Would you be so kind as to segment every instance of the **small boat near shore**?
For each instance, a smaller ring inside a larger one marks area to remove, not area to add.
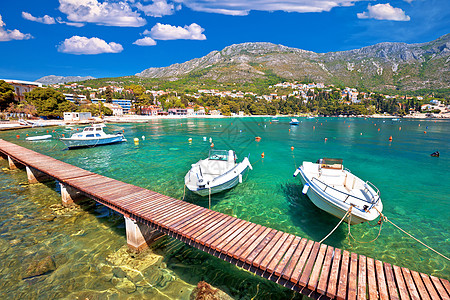
[[[35,141],[42,140],[51,139],[52,137],[52,135],[43,135],[41,136],[34,136],[26,137],[26,139],[24,140],[31,141]]]
[[[304,186],[302,192],[307,195],[312,202],[319,208],[341,219],[342,219],[352,206],[350,224],[353,225],[376,219],[382,211],[383,207],[378,190],[373,184],[368,181],[365,182],[343,167],[343,163],[342,159],[336,159],[324,158],[319,160],[315,163],[304,161],[302,165],[294,172],[294,178],[300,173],[300,178]],[[344,221],[348,222],[347,217]]]
[[[59,139],[70,149],[85,147],[92,147],[101,145],[112,144],[126,141],[126,140],[122,133],[110,134],[105,133],[102,129],[106,126],[103,124],[94,124],[84,128],[85,129],[81,132],[73,134],[71,137],[67,138],[64,137]]]
[[[248,168],[253,169],[247,156],[240,163],[236,163],[236,153],[232,150],[217,150],[211,149],[208,158],[199,161],[191,166],[191,168],[185,176],[185,186],[191,191],[201,196],[205,196],[223,191],[232,188],[243,181],[243,175]]]
[[[299,123],[298,119],[294,118],[292,118],[289,124],[292,125],[299,125],[300,121]]]

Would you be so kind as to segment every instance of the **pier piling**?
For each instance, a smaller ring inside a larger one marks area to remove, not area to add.
[[[10,170],[14,170],[19,168],[23,168],[24,166],[10,157],[9,155],[8,158],[8,162]]]
[[[73,205],[79,200],[85,198],[81,193],[72,187],[68,185],[61,183],[60,183],[62,202],[62,204],[66,207],[72,206]]]
[[[49,181],[53,179],[44,173],[39,171],[38,170],[28,166],[26,166],[27,178],[28,176],[28,182],[31,184]]]
[[[147,225],[138,222],[128,217],[124,216],[126,228],[127,244],[130,249],[134,250],[139,252],[148,247],[150,243],[156,239],[164,234],[158,231],[151,228]]]

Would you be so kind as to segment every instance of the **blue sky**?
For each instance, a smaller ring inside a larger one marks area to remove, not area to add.
[[[0,78],[10,79],[35,80],[45,75],[111,77],[131,75],[150,67],[161,67],[203,56],[214,50],[220,50],[229,45],[246,42],[269,42],[316,52],[327,52],[353,49],[388,41],[393,42],[419,43],[430,41],[450,32],[450,0],[400,0],[396,1],[338,0],[215,0],[58,0],[47,0],[43,1],[27,0],[9,1],[1,0],[0,11]]]

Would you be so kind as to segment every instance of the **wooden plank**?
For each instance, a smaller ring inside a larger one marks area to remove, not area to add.
[[[171,230],[176,234],[180,234],[180,233],[183,229],[184,228],[192,224],[194,224],[200,220],[204,219],[206,216],[213,213],[212,211],[205,208],[200,208],[199,213],[195,213],[195,217],[194,214],[192,217],[188,217],[186,221],[185,220],[181,220],[172,224],[170,224],[170,230]]]
[[[161,212],[153,217],[152,220],[153,223],[159,226],[161,226],[166,222],[173,219],[178,219],[191,211],[192,209],[196,209],[189,203],[185,202],[174,202],[174,206],[169,209],[166,210]]]
[[[395,280],[393,273],[392,268],[390,264],[385,262],[384,265],[384,267],[389,294],[390,299],[397,300],[399,300],[399,296],[397,290]]]
[[[386,280],[384,273],[383,264],[380,260],[375,260],[375,266],[377,278],[377,281],[379,296],[381,300],[385,300],[389,299],[389,297]]]
[[[249,255],[252,250],[260,243],[271,230],[271,228],[269,228],[262,226],[254,235],[250,236],[246,242],[242,244],[240,248],[236,250],[236,251],[233,255],[234,258],[240,260],[245,261],[245,257]]]
[[[348,286],[347,299],[351,300],[355,300],[357,295],[358,267],[358,255],[355,253],[351,253],[350,260],[350,269],[348,281]]]
[[[150,221],[154,217],[154,213],[162,209],[166,209],[166,207],[173,204],[172,198],[165,196],[155,195],[151,197],[151,201],[136,202],[132,205],[127,205],[123,207],[128,210],[128,211],[138,216],[146,219]]]
[[[293,235],[291,233],[276,253],[267,267],[265,265],[266,271],[273,274],[278,265],[281,263],[281,259],[287,254],[288,247],[289,248],[296,237]]]
[[[216,250],[221,252],[222,253],[226,254],[242,239],[251,231],[258,225],[251,223],[249,221],[249,225],[244,228],[246,229],[244,229],[237,234],[232,236],[232,238],[230,235],[231,240],[227,239],[218,246],[217,246]],[[226,245],[222,245],[227,241]]]
[[[216,224],[214,224],[202,233],[194,237],[196,242],[201,244],[204,245],[204,241],[203,244],[201,243],[202,239],[207,238],[205,237],[209,235],[222,225],[224,224],[231,219],[233,218],[227,215],[223,214],[222,213],[220,221],[219,219]]]
[[[401,268],[395,265],[393,265],[393,271],[395,279],[396,283],[397,281],[398,290],[400,295],[400,299],[404,300],[405,299],[409,299],[408,292],[403,276],[401,270]]]
[[[255,249],[255,250],[250,253],[251,254],[246,257],[246,263],[248,264],[252,264],[256,267],[260,266],[255,262],[258,260],[262,260],[272,248],[275,244],[280,238],[283,234],[283,232],[273,229],[261,242]]]
[[[197,228],[195,228],[186,237],[192,240],[192,241],[196,241],[196,237],[200,235],[218,223],[223,219],[227,216],[226,215],[219,213],[218,214],[210,219],[206,222],[202,223],[202,225]]]
[[[209,215],[204,219],[200,220],[197,224],[193,224],[193,226],[188,227],[180,233],[186,238],[192,240],[192,235],[198,232],[204,228],[204,227],[208,226],[213,223],[219,218],[223,215],[222,214],[218,212],[214,212],[210,215]]]
[[[314,245],[314,241],[310,240],[309,240],[306,245],[304,250],[294,270],[290,279],[290,281],[296,284],[297,284],[300,278],[300,276],[305,264],[308,257],[309,256]]]
[[[216,239],[207,241],[205,245],[210,248],[214,250],[217,248],[215,246],[220,244],[221,243],[237,231],[245,229],[241,227],[245,226],[244,227],[248,225],[247,221],[241,219],[237,219],[238,221],[237,223],[233,224],[232,228],[226,230],[226,232],[222,233],[221,236]]]
[[[341,249],[335,248],[333,260],[330,275],[328,284],[326,294],[328,297],[333,298],[336,296],[337,292],[337,287],[339,271],[341,256]]]
[[[219,213],[214,211],[208,210],[205,213],[195,220],[185,225],[181,226],[176,230],[177,234],[181,235],[181,236],[185,237],[193,230],[200,227],[200,225],[208,221],[209,219],[214,217],[218,215]]]
[[[429,295],[430,295],[431,299],[438,299],[440,298],[433,285],[428,275],[424,274],[425,273],[420,273],[420,277],[421,276],[427,290]]]
[[[320,245],[320,243],[316,242],[315,242],[312,250],[308,258],[301,276],[299,282],[300,286],[305,287],[306,287],[310,277],[316,258],[319,251]]]
[[[309,290],[315,291],[318,285],[320,272],[323,266],[323,263],[325,259],[326,249],[327,249],[327,245],[323,244],[321,244],[319,250],[314,266],[312,270],[310,278],[309,278],[307,286]]]
[[[409,294],[412,300],[420,300],[420,296],[410,272],[410,270],[406,268],[401,268],[403,276],[404,276],[405,282],[408,288]]]
[[[328,278],[329,278],[334,251],[334,247],[328,246],[326,251],[325,258],[322,268],[320,276],[318,285],[317,286],[317,290],[320,294],[324,295],[326,294]]]
[[[291,256],[291,257],[289,261],[286,265],[284,269],[282,270],[281,275],[284,279],[289,280],[292,276],[293,272],[302,253],[306,245],[308,240],[304,238],[302,238],[297,247]]]
[[[340,269],[338,282],[339,282],[338,286],[337,295],[337,299],[340,300],[346,299],[347,295],[348,274],[349,268],[349,252],[345,249],[342,253],[341,265],[341,269]]]
[[[267,266],[271,263],[281,247],[289,236],[289,234],[278,231],[268,244],[266,248],[260,253],[256,256],[252,262],[253,266],[257,267],[263,271],[267,270]],[[278,262],[274,262],[275,264]]]
[[[284,255],[280,263],[278,264],[273,272],[276,276],[280,277],[282,272],[291,259],[292,257],[292,255],[295,251],[297,247],[301,240],[301,238],[297,236],[298,237],[295,237],[288,249]]]
[[[450,296],[449,295],[445,289],[445,288],[437,277],[430,275],[430,277],[438,293],[443,300],[450,300]]]
[[[171,222],[176,222],[181,220],[188,216],[193,216],[196,212],[201,210],[201,207],[196,206],[191,204],[184,206],[180,206],[180,210],[174,214],[170,216],[168,215],[163,218],[159,220],[155,220],[155,223],[159,226],[163,228],[169,228],[169,224],[173,223]]]
[[[233,241],[238,240],[240,235],[251,226],[257,225],[256,224],[245,221],[244,222],[244,223],[240,225],[240,227],[236,229],[233,233],[221,240],[216,241],[212,243],[210,247],[214,250],[218,251],[225,252],[227,247],[234,243]]]
[[[202,207],[198,207],[198,210],[195,211],[190,214],[185,216],[183,219],[177,220],[167,221],[169,222],[165,223],[163,227],[164,227],[170,230],[175,233],[177,233],[177,227],[182,225],[183,224],[187,224],[195,220],[203,214],[204,214],[207,209]]]
[[[447,292],[447,294],[450,294],[450,284],[448,280],[441,278],[440,279],[440,280],[442,284],[445,288]]]
[[[366,282],[367,284],[366,276],[367,272],[366,271],[366,257],[363,255],[359,255],[358,266],[358,280],[357,299],[360,300],[365,300],[366,298]]]
[[[209,247],[208,245],[212,243],[214,241],[226,234],[234,228],[238,222],[242,220],[235,218],[229,216],[226,221],[225,223],[220,226],[215,230],[211,232],[200,241],[201,244],[206,246]]]
[[[253,236],[260,230],[264,230],[263,226],[256,224],[255,225],[255,226],[248,231],[243,235],[238,236],[239,239],[236,240],[233,246],[229,247],[225,254],[229,256],[233,257],[236,252]]]
[[[378,299],[377,285],[376,280],[376,276],[374,260],[371,258],[367,257],[367,268],[368,286],[369,298],[370,300],[374,300]]]
[[[426,300],[430,300],[430,298],[423,282],[422,281],[421,277],[418,272],[414,271],[410,271],[411,274],[414,282],[416,286],[418,291],[421,298],[422,299]]]

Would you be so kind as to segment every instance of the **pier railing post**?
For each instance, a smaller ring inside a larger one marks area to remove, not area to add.
[[[26,166],[26,169],[28,180],[30,184],[48,181],[51,180],[51,177],[50,177],[44,173],[38,170],[28,166]]]
[[[140,251],[148,247],[150,243],[159,237],[163,235],[163,233],[153,229],[146,225],[138,222],[128,217],[124,216],[125,220],[127,240],[127,244],[129,248],[136,251]]]
[[[13,159],[9,156],[8,155],[8,161],[9,167],[12,171],[13,170],[20,168],[23,168],[23,165]]]
[[[62,202],[65,207],[73,205],[76,201],[77,200],[84,198],[84,196],[78,191],[72,187],[68,185],[61,183],[60,183]]]

